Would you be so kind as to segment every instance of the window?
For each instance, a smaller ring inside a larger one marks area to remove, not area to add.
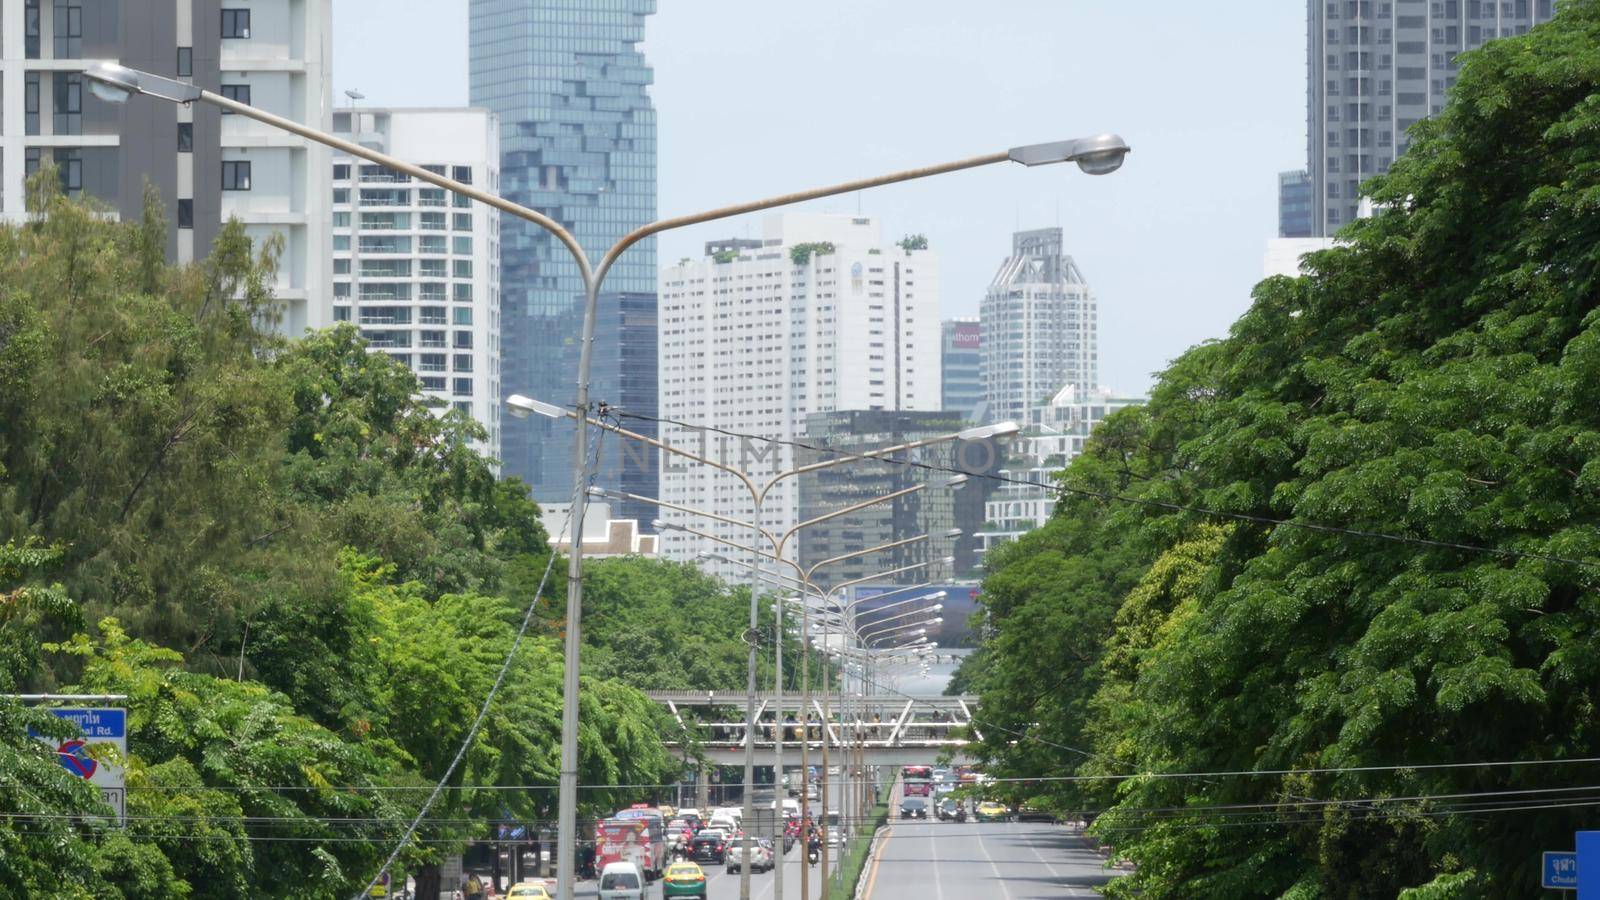
[[[470,307],[458,307],[453,310],[453,320],[455,325],[462,326],[472,326],[472,311]]]
[[[351,295],[351,282],[339,281],[334,283],[334,289],[333,294],[335,298],[349,298]]]
[[[25,77],[25,108],[25,135],[36,135],[40,133],[41,92],[40,73],[36,72],[26,72]]]
[[[247,105],[251,105],[251,86],[247,84],[222,84],[220,88],[220,94],[225,98]],[[227,110],[223,110],[223,115],[232,114]]]
[[[422,206],[446,206],[446,200],[445,196],[446,191],[442,188],[422,188],[418,190],[418,203]]]
[[[53,98],[53,128],[55,134],[74,135],[82,133],[82,75],[78,73],[56,72],[52,75]]]
[[[452,173],[453,180],[468,185],[472,184],[472,170],[470,166],[454,166]]]
[[[472,231],[472,217],[470,213],[454,213],[453,218],[452,229],[459,231]]]
[[[348,258],[336,258],[332,261],[334,274],[350,274],[351,270],[351,260]]]
[[[419,275],[424,278],[443,278],[447,276],[446,260],[430,259],[422,259],[418,261]]]
[[[177,227],[181,229],[193,229],[193,199],[179,199],[177,202]]]
[[[443,377],[433,377],[425,376],[420,379],[423,390],[441,391],[445,390],[447,380]]]
[[[41,23],[41,17],[40,0],[25,0],[25,58],[30,59],[40,59]]]
[[[247,191],[251,189],[251,161],[224,160],[222,164],[222,189],[226,191]]]
[[[453,299],[458,302],[470,302],[473,298],[472,284],[468,282],[459,282],[452,285]]]
[[[180,77],[191,77],[193,73],[192,57],[193,53],[192,47],[178,47],[176,57],[176,74]]]
[[[444,230],[446,226],[445,213],[426,213],[420,213],[420,228],[423,230]]]
[[[420,253],[429,254],[445,254],[447,250],[445,237],[441,235],[423,235],[418,238],[418,248]]]
[[[227,39],[250,39],[250,21],[251,11],[247,9],[221,9],[221,37]]]
[[[346,306],[336,306],[334,309],[334,317],[335,321],[350,321],[351,315],[350,307]],[[336,296],[339,296],[336,289]],[[348,296],[347,292],[344,296]]]
[[[350,204],[350,189],[346,188],[335,188],[332,192],[332,202],[335,204]]]
[[[57,167],[61,186],[64,192],[70,195],[81,192],[83,186],[82,179],[82,159],[78,150],[59,148],[55,151],[54,160]]]
[[[472,238],[469,236],[456,236],[452,238],[452,252],[459,255],[470,255],[472,252]]]
[[[473,371],[473,357],[469,354],[455,354],[453,362],[454,371],[459,372],[465,372],[469,373]]]
[[[351,168],[350,164],[333,164],[333,179],[337,181],[346,181],[350,180],[351,174]]]
[[[419,357],[419,370],[425,372],[443,372],[446,368],[446,354],[422,353]]]
[[[472,278],[472,261],[458,259],[452,261],[452,271],[453,277],[460,279],[468,279]]]
[[[471,396],[472,392],[472,379],[470,378],[456,378],[452,379],[452,393],[456,396]]]
[[[462,350],[468,350],[473,349],[472,331],[455,331],[453,334],[453,345],[455,349]]]
[[[471,198],[460,194],[454,194],[452,197],[452,206],[456,208],[470,208],[472,204]]]
[[[332,215],[332,223],[334,228],[349,228],[351,225],[351,213],[347,211],[342,212],[334,212]]]
[[[351,242],[350,235],[333,235],[333,251],[343,251],[348,252],[351,246]]]
[[[82,0],[55,0],[53,21],[54,35],[54,56],[58,59],[82,57]]]
[[[193,152],[193,123],[181,122],[177,124],[177,146],[178,152],[183,153]]]

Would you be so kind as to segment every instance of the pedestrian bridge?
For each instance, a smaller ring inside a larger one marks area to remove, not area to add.
[[[911,697],[897,696],[846,697],[842,711],[836,694],[830,697],[826,708],[822,697],[814,693],[808,704],[802,695],[785,692],[781,705],[773,692],[756,694],[755,765],[768,767],[774,763],[781,721],[785,765],[797,765],[803,740],[812,761],[819,762],[825,745],[831,757],[849,748],[861,751],[866,765],[894,766],[931,764],[947,755],[953,763],[972,762],[966,752],[969,737],[981,739],[981,733],[971,724],[971,709],[978,702],[975,695]],[[667,745],[683,756],[692,748],[711,765],[740,765],[744,761],[746,737],[746,694],[742,691],[646,691],[649,698],[667,707],[691,736],[690,747],[675,741]]]

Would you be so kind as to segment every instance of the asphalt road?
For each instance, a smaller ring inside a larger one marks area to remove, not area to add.
[[[961,898],[993,898],[997,900],[1031,900],[1100,896],[1096,888],[1114,875],[1102,867],[1102,859],[1070,827],[1035,823],[917,822],[894,825],[886,841],[881,842],[875,873],[869,864],[869,890],[861,900],[957,900]]]

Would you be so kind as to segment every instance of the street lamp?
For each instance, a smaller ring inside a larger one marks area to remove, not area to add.
[[[596,264],[572,233],[552,217],[369,148],[182,81],[173,80],[110,62],[94,62],[83,71],[94,95],[117,104],[138,93],[182,104],[205,102],[446,189],[535,224],[552,234],[569,251],[585,283],[585,304],[573,408],[577,422],[573,443],[572,520],[582,523],[591,462],[586,451],[590,379],[598,296],[606,275],[623,252],[643,239],[667,230],[876,187],[1010,161],[1030,166],[1074,160],[1086,174],[1105,174],[1118,168],[1129,149],[1119,137],[1108,135],[1026,146],[742,203],[660,220],[636,228],[605,250]],[[558,899],[573,900],[578,764],[579,661],[581,644],[582,540],[574,540],[569,554],[558,824]],[[398,847],[369,883],[363,895],[385,875],[399,851]],[[750,900],[749,867],[743,867],[739,900]]]

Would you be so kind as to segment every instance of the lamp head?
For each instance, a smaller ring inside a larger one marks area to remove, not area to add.
[[[97,97],[107,102],[122,103],[135,94],[147,94],[178,103],[190,103],[201,98],[202,91],[192,84],[152,74],[111,62],[97,62],[87,67],[82,74],[89,80],[91,92]]]
[[[964,533],[962,529],[958,528],[952,528],[944,533],[944,537],[953,539],[961,537]]]
[[[945,487],[954,488],[964,485],[968,480],[967,474],[960,474],[951,478],[945,482]]]
[[[522,418],[526,418],[533,413],[550,418],[560,418],[568,415],[567,411],[557,406],[519,394],[513,394],[505,400],[508,408],[513,415]]]
[[[1074,140],[1059,141],[1013,148],[1008,155],[1011,160],[1030,167],[1040,165],[1071,161],[1077,163],[1082,171],[1091,175],[1106,175],[1119,169],[1130,149],[1122,138],[1114,134],[1101,134]]]

